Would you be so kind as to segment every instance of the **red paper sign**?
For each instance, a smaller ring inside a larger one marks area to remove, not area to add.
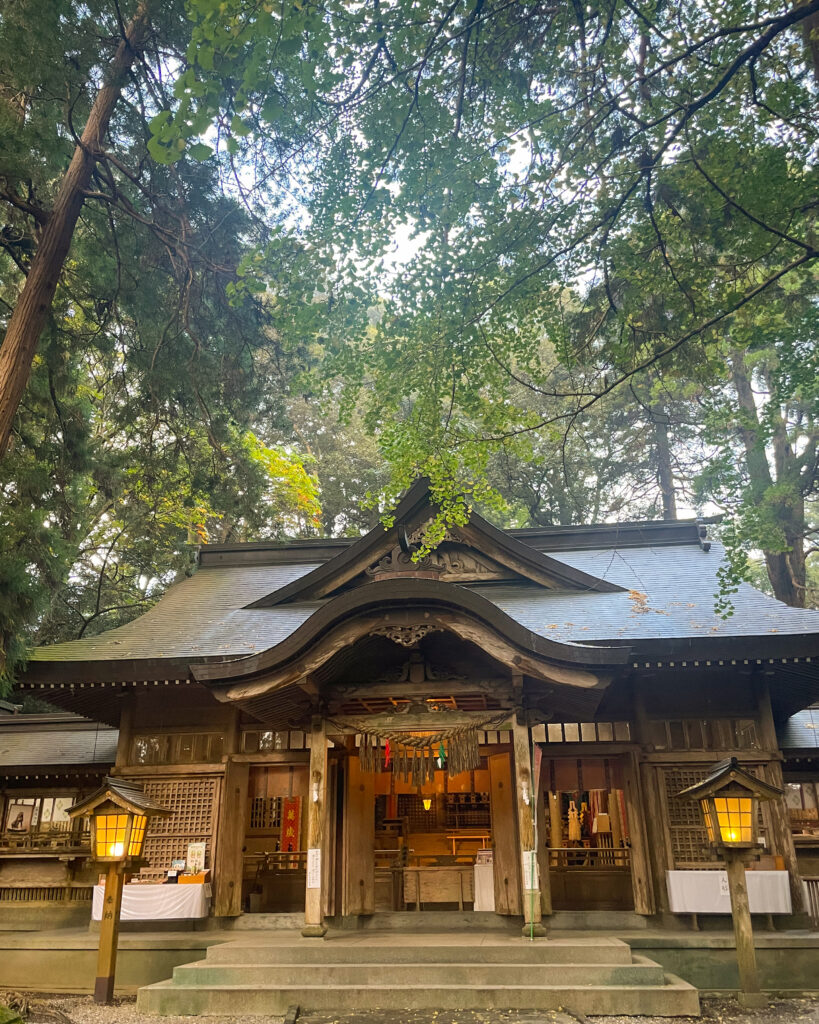
[[[282,799],[281,852],[294,852],[299,850],[300,822],[300,808],[301,798],[297,796]]]

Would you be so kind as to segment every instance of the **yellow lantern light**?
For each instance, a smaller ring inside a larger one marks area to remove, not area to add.
[[[423,797],[423,806],[425,811],[430,811],[432,803],[431,797]]]
[[[758,805],[760,800],[769,800],[782,795],[780,790],[758,779],[740,766],[734,756],[716,765],[705,780],[683,791],[678,795],[699,801],[709,842],[718,848],[749,849],[758,846]]]
[[[98,790],[68,809],[69,818],[87,817],[91,818],[91,852],[93,861],[107,863],[108,867],[103,897],[104,909],[101,922],[97,973],[94,990],[95,1002],[109,1004],[113,998],[122,892],[127,862],[132,863],[141,856],[149,817],[170,815],[170,811],[150,800],[140,786],[128,781],[106,777]]]
[[[149,817],[170,814],[168,810],[152,802],[137,784],[117,779],[106,778],[101,788],[89,797],[69,808],[68,813],[72,818],[86,816],[91,818],[91,845],[93,860],[101,862],[123,862],[141,857]]]

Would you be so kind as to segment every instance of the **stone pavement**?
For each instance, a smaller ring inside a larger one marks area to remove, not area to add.
[[[443,1011],[437,1012],[405,1011],[399,1014],[394,1011],[374,1011],[343,1013],[333,1015],[308,1013],[298,1015],[297,1024],[670,1024],[670,1019],[663,1017],[600,1017],[557,1011],[505,1011],[495,1010],[486,1012],[472,1011]],[[673,1024],[819,1024],[819,998],[772,1000],[768,1007],[757,1010],[746,1010],[733,999],[703,999],[701,1018],[673,1018]]]
[[[299,1014],[296,1024],[671,1024],[668,1018],[634,1017],[587,1017],[556,1011],[447,1011],[429,1012],[388,1010],[330,1014]],[[159,1017],[140,1014],[133,998],[118,999],[113,1006],[97,1006],[89,996],[30,996],[32,1002],[27,1019],[32,1024],[178,1024],[284,1024],[281,1017],[249,1017],[225,1019],[210,1017]],[[819,1024],[819,997],[807,999],[772,1000],[768,1006],[759,1010],[745,1010],[733,1000],[703,999],[701,1018],[674,1018],[674,1024]]]

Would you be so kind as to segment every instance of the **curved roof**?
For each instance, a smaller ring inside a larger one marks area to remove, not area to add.
[[[508,535],[475,516],[462,533],[466,542],[509,570],[502,582],[437,582],[427,598],[455,605],[488,621],[493,616],[499,630],[531,650],[549,647],[557,660],[594,662],[596,655],[586,647],[630,647],[637,657],[785,657],[819,654],[819,612],[792,608],[744,584],[732,598],[733,615],[721,619],[714,609],[723,551],[703,540],[704,526],[693,521],[656,522],[514,531]],[[26,674],[27,679],[129,680],[190,677],[192,666],[254,658],[270,651],[271,662],[280,660],[302,636],[317,635],[322,623],[331,621],[340,609],[387,598],[387,579],[367,581],[363,571],[399,540],[397,526],[392,531],[376,530],[361,539],[204,547],[195,575],[172,586],[151,610],[126,625],[98,635],[34,650]],[[422,481],[410,491],[397,510],[397,521],[409,533],[432,514],[428,489]],[[408,571],[402,584],[417,582]]]

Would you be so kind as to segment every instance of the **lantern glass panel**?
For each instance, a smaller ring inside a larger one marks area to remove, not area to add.
[[[714,828],[712,818],[710,811],[710,802],[707,798],[700,801],[709,841],[714,844],[715,840]]]
[[[714,801],[718,818],[720,833],[724,843],[750,843],[752,839],[752,801],[750,797],[715,797]]]
[[[99,859],[120,858],[125,856],[125,844],[130,814],[118,812],[115,813],[104,813],[95,816],[96,838],[96,847],[95,854]]]
[[[128,852],[128,857],[139,857],[141,853],[147,824],[147,817],[143,815],[134,816],[129,843]]]

